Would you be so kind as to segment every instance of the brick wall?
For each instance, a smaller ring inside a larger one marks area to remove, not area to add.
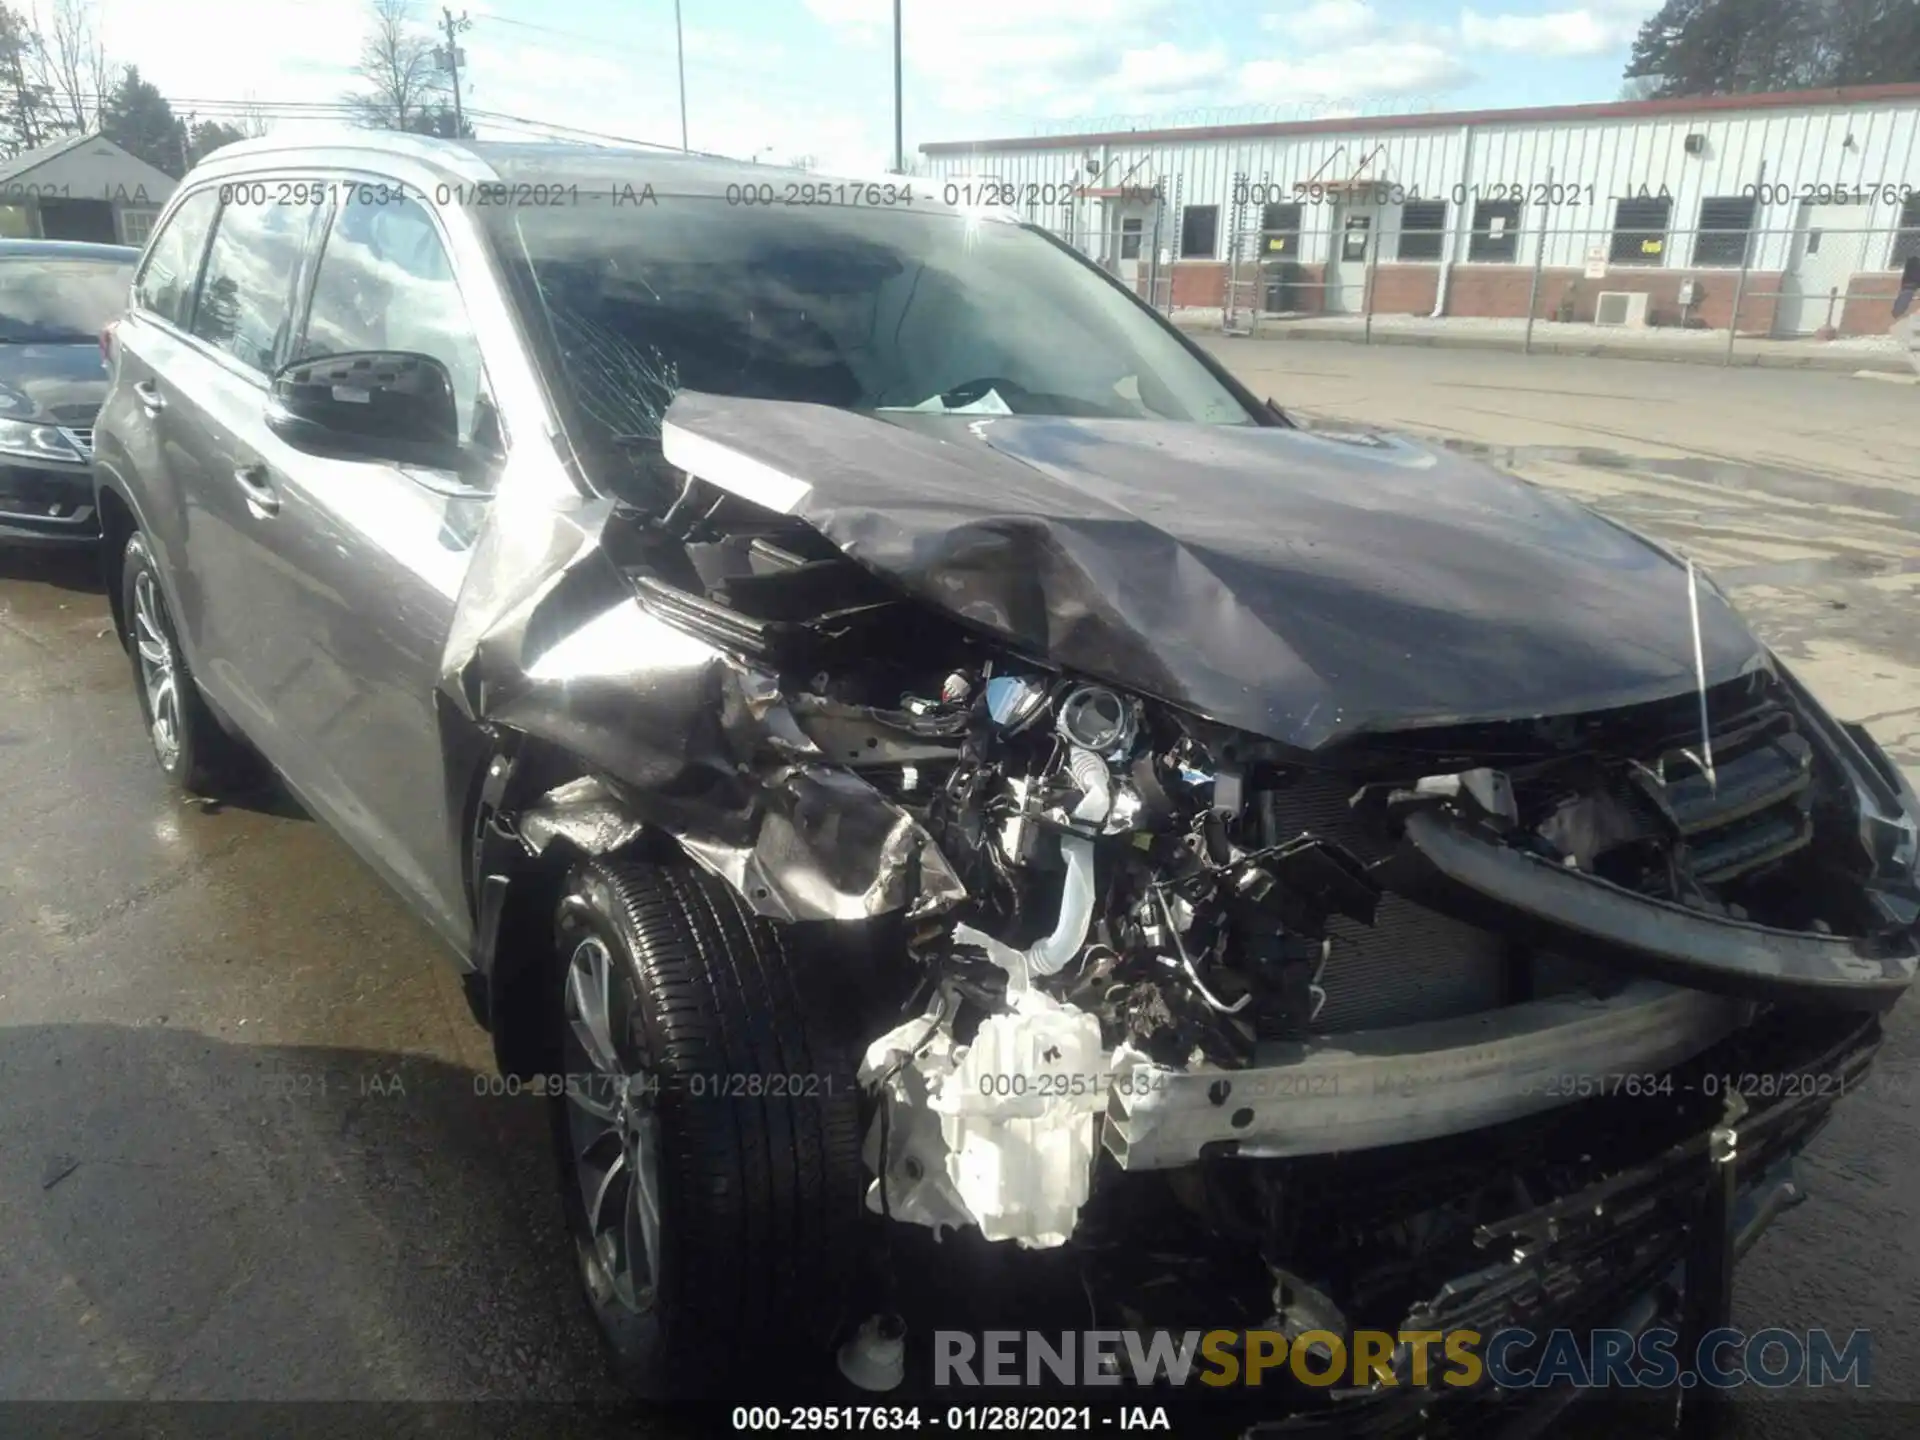
[[[1224,304],[1228,267],[1224,262],[1198,261],[1177,261],[1172,266],[1172,304],[1176,307],[1219,307]]]
[[[1677,291],[1688,278],[1695,280],[1696,298],[1688,316],[1694,324],[1723,329],[1729,323],[1739,278],[1735,271],[1640,271],[1624,267],[1611,269],[1603,279],[1588,279],[1582,269],[1550,268],[1541,270],[1534,312],[1537,318],[1592,323],[1598,292],[1646,293],[1649,297],[1647,316],[1650,326],[1678,326],[1682,320]],[[1447,314],[1525,317],[1534,274],[1528,266],[1464,265],[1455,266],[1449,285]],[[1780,272],[1749,271],[1742,295],[1738,327],[1742,333],[1765,334],[1772,329]]]
[[[1897,271],[1857,273],[1852,277],[1844,300],[1838,312],[1838,328],[1841,334],[1854,335],[1884,334],[1892,323],[1891,305],[1898,289],[1899,275]]]
[[[1648,323],[1656,328],[1680,325],[1679,287],[1689,277],[1696,283],[1696,299],[1689,316],[1693,326],[1718,329],[1727,327],[1740,275],[1730,270],[1642,270],[1616,266],[1602,279],[1588,279],[1580,268],[1545,268],[1540,272],[1535,318],[1591,323],[1599,291],[1649,294]],[[1534,278],[1530,265],[1455,264],[1449,274],[1446,316],[1524,318]],[[1380,264],[1374,272],[1372,306],[1375,315],[1430,315],[1438,290],[1440,267],[1432,264]],[[1899,279],[1895,272],[1861,272],[1854,276],[1839,315],[1839,332],[1848,335],[1884,333],[1891,321],[1890,306]],[[1171,266],[1174,306],[1215,308],[1224,304],[1228,265],[1212,261],[1178,261]],[[1742,335],[1766,336],[1772,332],[1783,275],[1776,271],[1749,271],[1741,295],[1738,329]],[[1325,265],[1292,263],[1289,312],[1317,315],[1326,311]],[[1264,305],[1266,273],[1242,268],[1241,304]],[[1338,309],[1361,314],[1362,298],[1356,287]],[[1135,287],[1146,294],[1148,268],[1143,262]]]
[[[1374,274],[1372,305],[1375,314],[1404,314],[1425,316],[1432,312],[1438,284],[1438,267],[1434,265],[1416,265],[1384,264],[1378,266]]]

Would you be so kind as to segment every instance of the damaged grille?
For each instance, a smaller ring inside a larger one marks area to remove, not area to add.
[[[1809,799],[1811,748],[1785,711],[1776,710],[1766,718],[1713,737],[1714,772],[1711,777],[1697,766],[1693,774],[1665,782],[1664,799],[1691,854],[1694,876],[1704,883],[1717,883],[1748,872],[1807,845],[1812,833]]]
[[[1577,719],[1585,762],[1550,762],[1514,788],[1523,809],[1537,818],[1537,833],[1556,858],[1649,896],[1740,912],[1741,882],[1806,848],[1813,837],[1813,751],[1791,712],[1764,680],[1743,679],[1710,691],[1708,743],[1702,745],[1698,697],[1690,696],[1609,716]],[[1442,913],[1390,889],[1382,894],[1373,926],[1335,915],[1325,925],[1332,945],[1320,974],[1312,1030],[1333,1033],[1472,1014],[1555,988],[1553,966],[1504,934]],[[1296,776],[1279,791],[1277,816],[1282,834],[1312,833],[1342,846],[1369,863],[1381,859],[1390,849],[1353,808],[1354,779],[1333,773]],[[1481,733],[1482,745],[1505,739]]]
[[[1318,982],[1324,994],[1311,1028],[1329,1033],[1456,1017],[1497,1007],[1507,995],[1508,947],[1504,938],[1389,892],[1382,895],[1372,926],[1339,915],[1328,918],[1326,929],[1332,945]],[[1350,807],[1354,781],[1336,776],[1304,776],[1281,792],[1280,817],[1286,831],[1314,833],[1335,842],[1368,859],[1378,858],[1382,845]]]
[[[1584,868],[1655,897],[1685,901],[1699,898],[1698,887],[1725,885],[1806,848],[1812,838],[1812,748],[1787,709],[1765,694],[1741,706],[1722,696],[1704,744],[1696,721],[1693,731],[1678,730],[1610,765],[1598,787],[1562,804],[1539,829],[1542,836]]]

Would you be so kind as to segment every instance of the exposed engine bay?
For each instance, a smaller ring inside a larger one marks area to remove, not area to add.
[[[596,515],[584,533],[535,508],[493,519],[443,667],[443,689],[478,720],[564,752],[568,767],[508,811],[476,863],[482,896],[517,855],[563,843],[596,855],[662,835],[768,919],[822,930],[829,952],[877,947],[883,962],[841,993],[862,1101],[865,1204],[881,1233],[1100,1267],[1162,1300],[1188,1294],[1289,1332],[1364,1324],[1612,1323],[1682,1262],[1705,1183],[1737,1185],[1759,1217],[1719,1227],[1739,1249],[1793,1194],[1790,1160],[1873,1053],[1879,1024],[1920,966],[1920,801],[1863,729],[1833,721],[1689,566],[1568,501],[1401,443],[1353,444],[1288,431],[1006,417],[882,420],[819,407],[680,394],[658,451],[630,457],[649,502]],[[1721,1078],[1738,1066],[1799,1079],[1751,1114]]]
[[[1216,1157],[1279,1158],[1414,1142],[1521,1117],[1563,1103],[1542,1075],[1668,1071],[1751,1021],[1776,980],[1860,1010],[1888,1005],[1913,975],[1912,835],[1846,764],[1780,675],[1761,668],[1702,693],[1595,715],[1404,731],[1315,757],[1114,687],[1020,659],[894,593],[803,525],[748,522],[731,496],[689,483],[681,583],[641,580],[642,600],[774,669],[786,715],[820,755],[911,817],[923,839],[909,868],[945,879],[907,905],[923,1009],[870,1042],[861,1076],[881,1101],[868,1146],[873,1207],[896,1219],[1046,1247],[1066,1242],[1090,1193],[1099,1148],[1124,1170],[1168,1169]],[[1461,852],[1517,866],[1513,896],[1458,872]],[[1595,918],[1570,924],[1552,909],[1552,886],[1568,883],[1599,896]]]

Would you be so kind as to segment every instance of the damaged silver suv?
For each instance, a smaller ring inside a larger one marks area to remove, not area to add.
[[[116,618],[160,765],[196,792],[236,783],[262,758],[446,938],[504,1070],[551,1094],[556,1151],[588,1301],[627,1379],[650,1397],[710,1390],[769,1333],[828,1345],[903,1299],[896,1252],[937,1238],[1016,1277],[1071,1255],[1079,1321],[1153,1325],[1171,1294],[1224,1322],[1303,1331],[1714,1322],[1726,1314],[1732,1262],[1792,1194],[1791,1159],[1863,1070],[1920,954],[1915,796],[1862,728],[1833,721],[1687,562],[1576,504],[1464,459],[1380,434],[1303,428],[1255,397],[1095,265],[1014,215],[954,210],[907,177],[847,184],[694,158],[360,135],[337,145],[239,143],[190,174],[160,222],[116,331],[96,469]],[[1405,1388],[1298,1395],[1300,1406],[1408,1404]]]

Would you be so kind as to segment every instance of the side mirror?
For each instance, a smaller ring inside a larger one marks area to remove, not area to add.
[[[266,416],[267,427],[288,444],[306,452],[340,458],[409,463],[457,471],[467,466],[460,441],[458,408],[449,369],[433,356],[403,351],[366,351],[333,354],[291,362],[273,376]]]

